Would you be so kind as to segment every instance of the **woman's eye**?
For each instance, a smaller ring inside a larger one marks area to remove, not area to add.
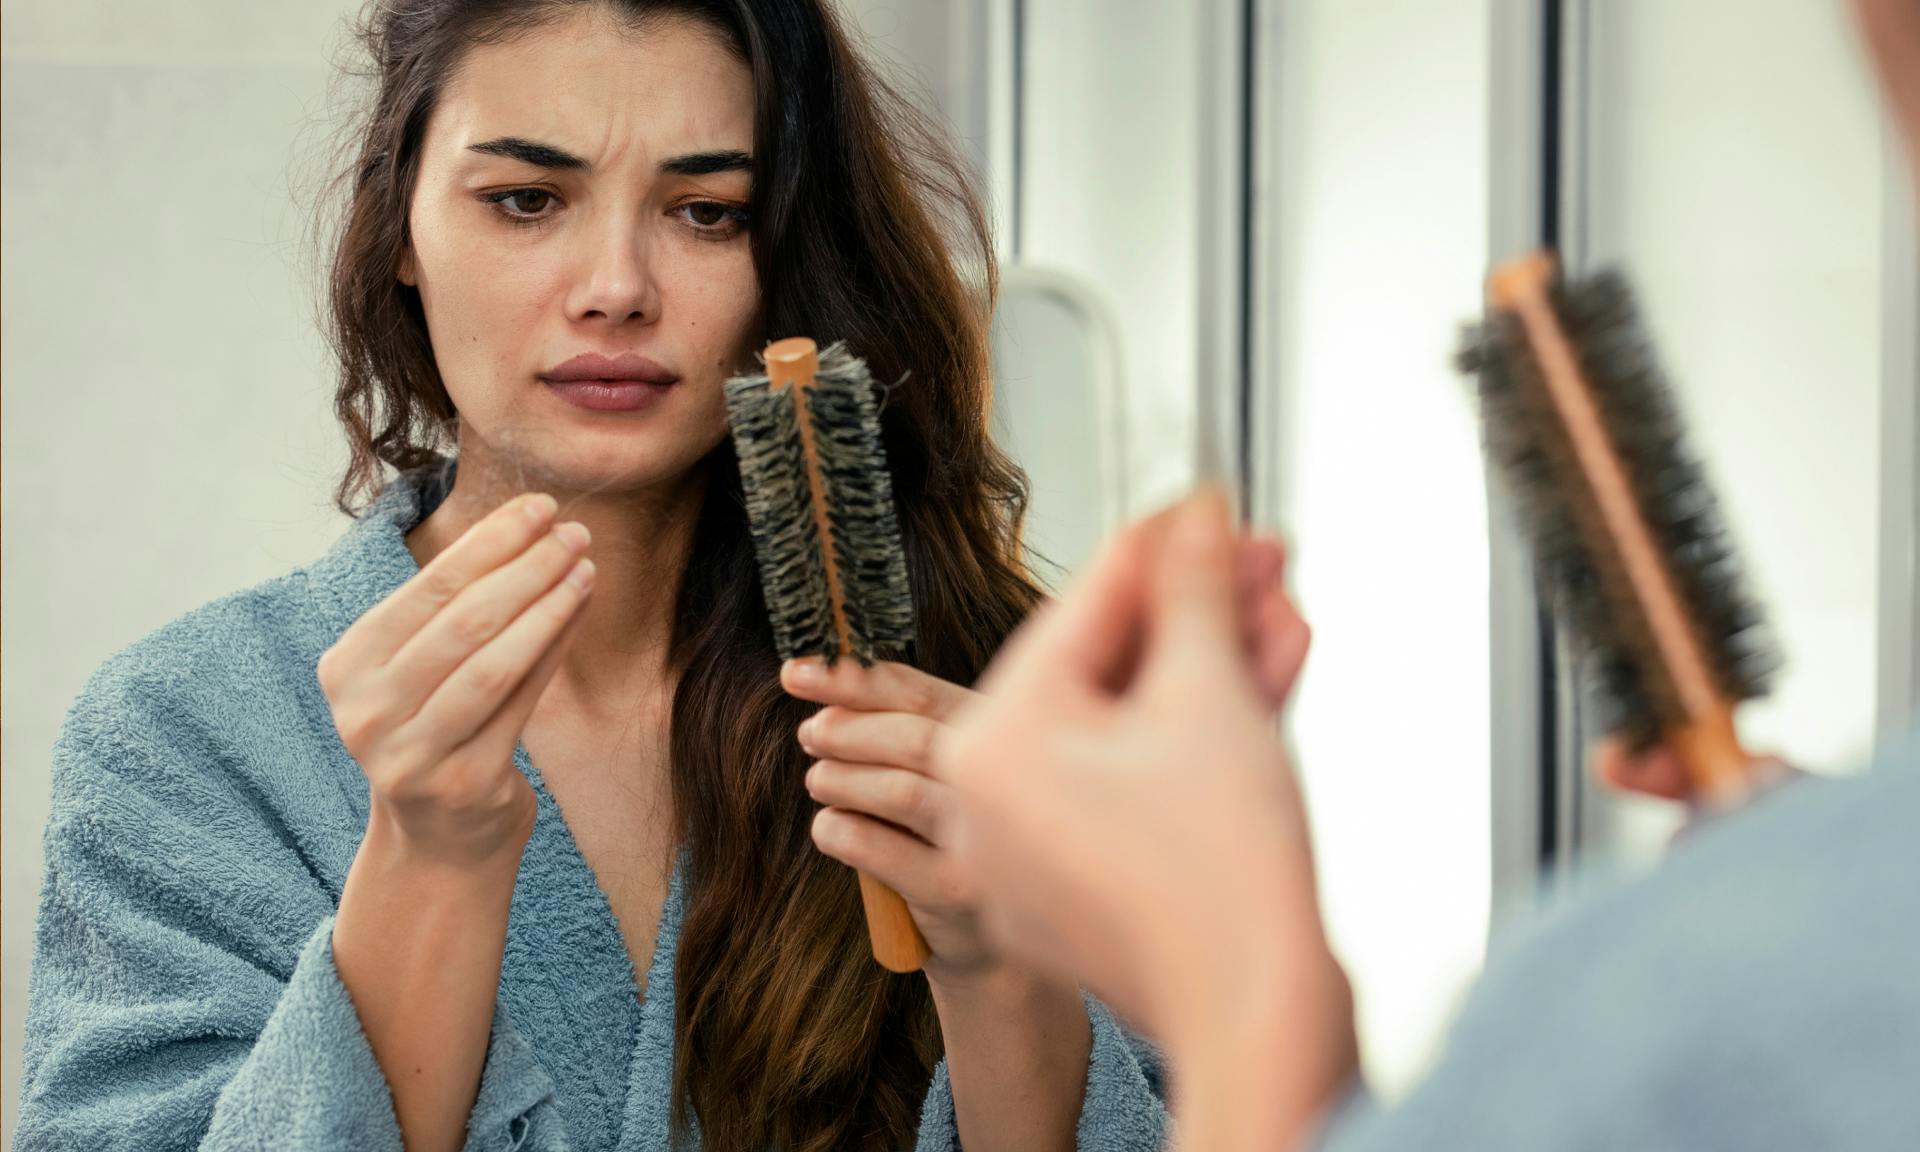
[[[679,205],[674,211],[681,214],[697,231],[721,237],[731,236],[745,225],[747,214],[744,210],[722,202],[706,201],[697,201]]]
[[[488,201],[503,208],[503,213],[511,219],[528,220],[542,218],[545,209],[556,199],[551,192],[536,188],[522,188],[491,194],[486,197]]]

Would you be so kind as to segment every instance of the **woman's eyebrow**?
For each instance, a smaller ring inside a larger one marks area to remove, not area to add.
[[[523,138],[508,136],[469,145],[470,151],[513,159],[541,168],[556,170],[584,170],[590,167],[587,161],[560,148]]]
[[[592,167],[586,160],[555,146],[519,137],[507,136],[468,145],[470,151],[512,159],[549,170],[588,170]],[[660,172],[671,175],[698,176],[735,171],[752,171],[752,156],[742,150],[714,150],[671,157],[660,164]]]
[[[708,175],[723,172],[752,170],[752,159],[749,153],[737,150],[717,150],[687,154],[670,158],[661,163],[660,170],[666,174],[692,176]]]

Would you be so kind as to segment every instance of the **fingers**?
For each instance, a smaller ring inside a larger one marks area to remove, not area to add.
[[[398,707],[423,701],[542,598],[550,594],[568,578],[590,580],[591,562],[580,558],[590,539],[584,526],[569,523],[561,525],[510,561],[471,582],[434,616],[393,656],[386,666],[383,688]],[[531,664],[532,659],[517,670],[516,683]]]
[[[490,756],[508,754],[519,740],[529,718],[579,631],[585,614],[576,610],[527,676],[503,705],[457,752],[467,749],[486,752]]]
[[[1204,666],[1244,652],[1247,665],[1237,674],[1270,707],[1278,707],[1290,693],[1310,645],[1310,632],[1280,583],[1286,554],[1277,539],[1236,536],[1223,492],[1203,492],[1117,534],[1076,583],[1059,599],[1041,610],[1009,639],[980,683],[980,692],[1012,691],[1055,700],[1075,690],[1097,699],[1124,691],[1133,682],[1150,624],[1157,642],[1197,655]]]
[[[940,725],[927,717],[904,712],[862,712],[832,705],[804,722],[799,728],[799,741],[806,752],[814,758],[899,767],[924,775],[930,771],[933,749]]]
[[[883,661],[866,668],[849,659],[838,660],[831,668],[815,657],[787,661],[781,672],[783,689],[797,698],[869,712],[900,712],[942,721],[962,706],[972,694],[969,690],[903,664]]]
[[[1239,539],[1235,557],[1235,590],[1238,615],[1242,622],[1243,643],[1261,697],[1270,709],[1278,710],[1287,700],[1303,666],[1310,645],[1311,631],[1288,595],[1284,586],[1285,550],[1280,541],[1270,536],[1250,536]]]
[[[1244,607],[1251,607],[1274,584],[1279,580],[1284,567],[1285,551],[1280,541],[1270,536],[1246,536],[1239,540],[1234,559],[1236,590]]]
[[[810,796],[822,805],[875,818],[904,830],[931,844],[938,842],[943,814],[944,788],[924,775],[892,767],[824,760],[811,767],[804,780]]]
[[[1693,801],[1696,797],[1696,787],[1683,759],[1671,746],[1660,742],[1641,752],[1633,752],[1618,737],[1609,737],[1595,744],[1590,754],[1591,772],[1609,789],[1671,801]],[[1803,775],[1797,769],[1775,756],[1756,756],[1752,763],[1749,783],[1756,793],[1764,792]]]
[[[1676,801],[1688,799],[1692,792],[1691,781],[1680,757],[1664,744],[1657,744],[1642,753],[1631,753],[1621,739],[1609,737],[1595,746],[1592,753],[1592,770],[1605,785],[1616,790]]]
[[[1204,490],[1181,503],[1168,528],[1165,540],[1154,559],[1151,605],[1153,622],[1145,675],[1188,686],[1241,683],[1251,691],[1254,686],[1242,656],[1241,626],[1236,612],[1235,539],[1224,491]]]
[[[945,908],[959,903],[955,892],[942,890],[943,871],[938,850],[907,833],[859,813],[828,807],[816,814],[812,828],[813,841],[823,853],[888,885],[912,904]]]
[[[1235,640],[1234,539],[1224,492],[1205,490],[1190,497],[1178,507],[1156,561],[1154,606],[1158,614],[1156,640],[1214,645]]]
[[[1251,654],[1252,669],[1262,697],[1269,708],[1277,710],[1290,696],[1305,662],[1311,643],[1312,630],[1284,592],[1277,589],[1255,610],[1252,626],[1255,632]]]
[[[508,501],[489,513],[397,590],[355,621],[334,646],[349,667],[371,667],[384,664],[475,580],[517,557],[549,534],[558,504],[547,494],[531,494]]]
[[[556,584],[449,675],[401,729],[420,733],[421,745],[431,751],[464,743],[482,728],[528,678],[587,599],[593,582],[593,564],[583,560],[578,570]]]

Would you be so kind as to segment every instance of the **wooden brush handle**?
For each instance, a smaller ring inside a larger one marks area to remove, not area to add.
[[[841,580],[832,549],[833,536],[819,470],[811,423],[807,416],[808,391],[814,386],[818,369],[818,347],[813,339],[793,336],[767,346],[764,355],[771,385],[793,389],[804,454],[815,477],[811,485],[816,526],[824,549],[824,568],[841,657],[849,657],[850,643]],[[858,876],[875,960],[893,973],[920,971],[931,952],[902,896],[862,871]]]
[[[1662,734],[1665,741],[1678,755],[1688,771],[1696,798],[1710,809],[1727,812],[1745,802],[1754,792],[1755,758],[1743,748],[1737,737],[1731,708],[1723,708],[1714,713],[1696,719],[1687,725],[1670,729]]]
[[[903,897],[889,887],[861,871],[859,877],[871,945],[876,961],[891,972],[906,973],[920,970],[931,955],[930,949],[918,928]]]

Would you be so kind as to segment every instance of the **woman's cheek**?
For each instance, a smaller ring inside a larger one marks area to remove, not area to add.
[[[756,269],[749,254],[744,253],[728,291],[728,330],[730,337],[721,352],[736,364],[752,364],[752,354],[765,342],[765,334],[761,329],[761,288]],[[831,334],[820,334],[829,339],[836,338]]]

